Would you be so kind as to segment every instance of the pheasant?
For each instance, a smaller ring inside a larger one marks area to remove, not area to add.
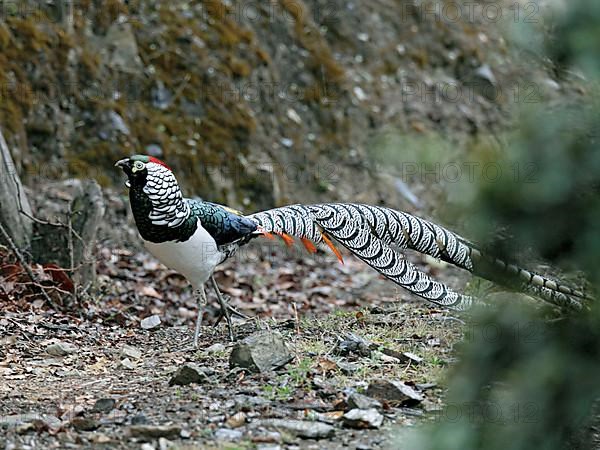
[[[198,302],[198,312],[193,343],[197,347],[206,301],[205,284],[210,280],[227,321],[229,336],[234,339],[229,310],[213,277],[215,267],[234,254],[239,247],[260,236],[273,239],[276,234],[291,246],[297,237],[310,253],[317,252],[315,244],[323,244],[329,247],[342,263],[343,257],[333,242],[338,243],[380,274],[416,295],[436,305],[457,310],[465,310],[477,302],[476,298],[458,293],[441,283],[432,279],[403,257],[401,250],[412,249],[450,263],[484,278],[532,293],[546,301],[563,308],[580,308],[589,296],[560,282],[486,255],[475,245],[454,233],[427,220],[387,207],[348,203],[298,204],[281,207],[245,216],[225,206],[197,199],[184,198],[173,172],[165,163],[152,156],[135,155],[116,162],[126,175],[132,212],[140,235],[147,250],[168,267],[182,274],[191,283]]]

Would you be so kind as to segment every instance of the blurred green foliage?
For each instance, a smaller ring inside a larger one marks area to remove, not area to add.
[[[459,351],[460,361],[450,375],[448,396],[445,409],[434,415],[434,422],[398,439],[393,448],[430,449],[530,449],[598,448],[600,415],[600,310],[596,304],[576,314],[549,321],[543,311],[523,302],[519,294],[504,293],[495,295],[503,307],[476,314],[467,331],[463,347]],[[600,154],[598,145],[600,109],[597,99],[597,87],[600,80],[600,2],[577,1],[569,3],[563,14],[554,16],[548,28],[547,53],[556,65],[556,73],[568,76],[579,73],[586,79],[585,102],[574,99],[561,104],[538,104],[521,112],[517,132],[500,145],[503,167],[517,164],[522,168],[529,167],[529,172],[497,182],[474,183],[468,203],[470,221],[474,234],[483,240],[499,229],[510,235],[510,239],[498,239],[493,246],[498,253],[513,254],[526,247],[563,269],[582,271],[597,294],[600,283],[599,259],[600,251]],[[497,147],[486,154],[497,154]],[[479,149],[478,156],[487,152]]]

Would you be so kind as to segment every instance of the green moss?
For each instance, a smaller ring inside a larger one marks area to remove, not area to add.
[[[305,49],[310,52],[311,57],[308,63],[308,67],[315,75],[317,79],[321,79],[324,73],[329,82],[341,83],[345,77],[345,70],[335,59],[327,42],[321,35],[317,26],[307,21],[309,16],[307,7],[302,0],[280,0],[281,5],[295,19],[295,30],[296,38]]]

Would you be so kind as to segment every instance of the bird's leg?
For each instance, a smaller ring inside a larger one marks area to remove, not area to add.
[[[242,313],[235,308],[229,304],[229,299],[225,297],[224,296],[224,300],[227,305],[227,306],[232,317],[235,316],[245,320],[249,320],[251,316],[246,316],[248,315]],[[217,319],[214,325],[216,328],[221,321],[224,316],[224,315],[219,308],[219,314]]]
[[[193,342],[194,348],[198,348],[198,339],[202,323],[203,315],[207,302],[204,288],[204,284],[194,291],[197,298],[198,304],[198,313],[195,330]]]
[[[213,276],[211,274],[210,280],[218,299],[221,309],[223,315],[225,316],[227,323],[230,340],[233,342],[234,338],[233,330],[230,313],[229,309],[229,305],[225,302],[216,282]]]

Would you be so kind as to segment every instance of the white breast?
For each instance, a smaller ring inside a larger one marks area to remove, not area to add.
[[[223,258],[223,254],[218,249],[214,239],[198,222],[198,228],[192,237],[188,240],[184,242],[174,242],[154,243],[144,240],[144,244],[148,251],[168,267],[182,274],[193,285],[194,289],[198,288],[208,280],[217,265]]]

